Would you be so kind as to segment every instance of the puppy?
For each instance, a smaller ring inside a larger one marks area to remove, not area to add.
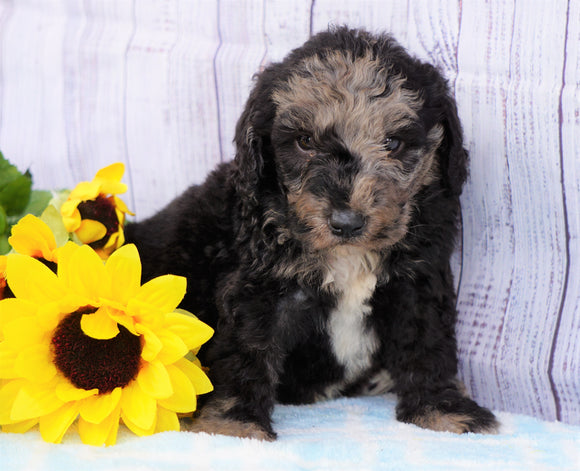
[[[455,104],[445,80],[434,67],[413,58],[389,35],[375,36],[363,31],[338,28],[317,35],[260,74],[235,131],[236,159],[217,168],[202,185],[192,187],[152,218],[126,227],[127,242],[136,243],[142,257],[145,280],[168,272],[187,277],[188,291],[182,305],[217,330],[212,341],[198,354],[216,388],[193,423],[193,430],[274,440],[271,413],[275,403],[306,403],[344,395],[397,393],[396,419],[425,428],[455,432],[493,432],[498,425],[492,413],[467,397],[456,380],[455,295],[449,259],[454,247],[460,209],[459,197],[467,172],[467,160]]]

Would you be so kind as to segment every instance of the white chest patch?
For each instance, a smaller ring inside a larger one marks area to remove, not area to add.
[[[353,381],[371,365],[372,357],[380,344],[376,332],[366,326],[366,319],[372,310],[369,301],[374,291],[377,280],[375,269],[379,258],[374,254],[351,249],[339,248],[335,253],[334,258],[330,261],[324,284],[337,295],[338,300],[336,308],[330,314],[327,327],[331,340],[333,351],[338,361],[345,369],[346,381]]]

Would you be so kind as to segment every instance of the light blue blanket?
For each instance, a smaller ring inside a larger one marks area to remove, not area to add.
[[[174,432],[139,438],[122,429],[117,444],[107,448],[97,448],[81,444],[73,427],[61,445],[53,445],[43,442],[38,432],[33,431],[23,435],[0,433],[0,468],[5,471],[28,470],[82,471],[193,470],[350,470],[362,471],[373,470],[432,470],[555,471],[580,470],[580,427],[540,421],[526,416],[502,413],[497,414],[503,425],[499,435],[458,435],[429,431],[397,422],[394,418],[395,399],[391,396],[367,398],[343,399],[306,406],[277,406],[274,413],[275,427],[280,438],[273,443],[219,436]]]

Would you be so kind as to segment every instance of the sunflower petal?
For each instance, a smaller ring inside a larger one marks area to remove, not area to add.
[[[147,430],[151,429],[154,425],[156,416],[157,406],[157,401],[142,390],[137,381],[134,381],[124,388],[121,400],[121,408],[123,417],[128,419],[129,422],[140,429]]]
[[[127,185],[120,183],[125,170],[125,165],[119,161],[99,170],[94,177],[93,181],[98,183],[100,186],[100,192],[104,193],[115,194],[124,193],[127,189]]]
[[[57,397],[53,387],[49,384],[36,385],[29,383],[22,386],[18,392],[14,401],[11,412],[11,420],[17,422],[43,416],[51,413],[60,408],[64,403]]]
[[[157,399],[162,398],[167,398],[173,395],[173,391],[170,378],[165,367],[161,361],[156,361],[152,362],[145,362],[138,374],[137,380],[142,390],[147,394]]]
[[[121,194],[126,192],[129,187],[125,184],[120,182],[106,181],[100,181],[101,191],[102,194]]]
[[[122,394],[122,388],[118,387],[109,393],[94,396],[83,401],[80,408],[81,417],[86,421],[95,424],[99,424],[107,418],[119,404]]]
[[[153,279],[141,286],[135,296],[136,300],[155,307],[164,313],[168,313],[174,311],[184,297],[186,290],[186,280],[184,277],[172,275],[164,275]]]
[[[16,372],[15,365],[19,354],[18,350],[11,348],[5,343],[0,343],[0,378],[7,379],[18,378],[19,376]]]
[[[155,432],[157,416],[155,414],[155,419],[150,427],[146,429],[138,426],[125,414],[121,411],[121,416],[125,425],[137,436],[144,436],[151,435]]]
[[[111,445],[115,443],[116,439],[120,416],[120,408],[117,406],[114,410],[109,413],[101,422],[97,423],[90,422],[86,420],[81,416],[78,422],[78,428],[79,434],[83,443],[96,446],[100,446],[104,444]]]
[[[26,384],[26,380],[14,380],[8,382],[1,387],[0,388],[0,425],[4,425],[21,422],[19,421],[14,421],[11,417],[11,413],[13,406],[15,400],[23,386]]]
[[[210,339],[214,333],[213,329],[195,317],[177,312],[173,312],[165,315],[165,322],[166,328],[176,334],[182,339],[189,349],[193,349],[199,347]]]
[[[107,234],[107,229],[105,225],[98,221],[93,220],[89,219],[82,219],[82,220],[78,228],[75,232],[76,234],[83,243],[88,244],[102,239]]]
[[[122,179],[125,169],[124,164],[120,162],[116,162],[98,170],[95,175],[95,179],[116,181],[118,182]]]
[[[112,195],[125,193],[129,187],[125,184],[120,182],[106,181],[100,181],[101,194],[110,194]]]
[[[100,192],[100,186],[99,182],[93,181],[90,182],[86,181],[78,183],[69,195],[68,200],[69,201],[79,200],[79,202],[91,200],[96,199]]]
[[[8,256],[7,270],[7,281],[15,297],[31,301],[40,305],[48,302],[57,301],[66,296],[66,290],[55,274],[41,262],[31,257],[17,254],[12,254]]]
[[[111,298],[111,282],[109,274],[106,271],[103,262],[93,249],[87,245],[83,245],[73,252],[69,260],[66,260],[66,265],[63,269],[63,276],[73,293],[75,293],[92,301],[91,304],[97,305],[100,298]]]
[[[55,388],[55,392],[57,396],[60,400],[64,402],[79,401],[98,394],[98,389],[94,389],[88,390],[78,388],[73,385],[68,379],[62,378]]]
[[[8,433],[24,433],[28,431],[36,425],[38,424],[38,419],[32,419],[12,424],[8,424],[2,425],[2,431]]]
[[[124,222],[120,220],[120,226],[118,230],[118,232],[112,235],[111,238],[112,240],[115,236],[116,237],[115,242],[115,247],[120,247],[124,245],[125,243],[125,237],[123,228],[121,226]]]
[[[108,259],[105,266],[112,279],[112,298],[124,304],[138,291],[141,283],[141,264],[137,248],[132,244],[118,248]]]
[[[174,412],[187,413],[195,411],[197,404],[196,392],[195,391],[193,385],[185,373],[175,366],[173,365],[166,366],[172,383],[174,393],[170,398],[159,400],[160,405]]]
[[[158,407],[158,412],[156,428],[155,430],[157,433],[169,431],[180,431],[180,424],[176,413],[172,411],[166,409],[162,407]]]
[[[107,308],[101,307],[94,313],[88,314],[84,314],[81,319],[81,328],[85,335],[95,339],[104,340],[112,339],[120,332],[118,326],[117,322],[110,318],[107,312]]]
[[[78,204],[82,201],[79,199],[69,199],[63,203],[60,210],[63,222],[65,228],[68,232],[72,232],[76,231],[79,227],[82,220],[81,215],[78,209]]]
[[[86,305],[79,300],[75,300],[78,302],[68,302],[73,300],[68,297],[57,303],[44,304],[38,307],[38,312],[35,320],[37,321],[40,328],[46,333],[54,331],[58,324],[67,313],[74,312],[81,306]]]
[[[116,442],[119,428],[121,412],[120,411],[121,409],[119,404],[116,410],[111,414],[107,420],[111,420],[111,427],[105,441],[105,445],[108,446],[114,445]]]
[[[144,360],[150,362],[154,360],[162,349],[163,348],[163,344],[156,334],[151,330],[141,324],[136,324],[135,328],[138,333],[143,335],[144,342],[141,355]]]
[[[114,196],[115,206],[118,212],[122,213],[123,214],[127,214],[134,215],[134,213],[130,211],[124,201],[116,196]],[[119,220],[121,221],[121,219],[119,216]]]
[[[55,366],[50,360],[51,356],[50,347],[45,343],[40,343],[21,350],[15,363],[14,367],[15,371],[19,376],[27,379],[33,382],[42,383],[49,381],[57,374],[57,370]]]
[[[213,391],[213,385],[204,371],[196,364],[184,358],[175,363],[175,366],[179,368],[189,379],[193,385],[197,395],[205,394]]]
[[[8,298],[1,301],[0,304],[0,331],[1,333],[5,325],[16,319],[34,316],[37,311],[37,305],[29,301],[16,298]],[[0,333],[0,339],[2,339],[2,334]]]
[[[40,418],[39,423],[39,428],[42,438],[46,441],[52,443],[60,443],[65,433],[72,424],[78,415],[78,404],[75,402],[64,405],[55,411]]]
[[[71,284],[68,280],[67,276],[71,276],[72,274],[71,264],[75,263],[74,262],[74,255],[76,251],[80,249],[80,246],[75,243],[69,240],[64,246],[57,248],[59,262],[57,266],[57,275],[60,280],[62,280],[65,286],[71,286]]]
[[[162,342],[163,346],[162,350],[159,353],[157,358],[165,365],[171,364],[183,357],[190,351],[187,346],[179,336],[167,329],[163,329],[157,333],[158,339]]]
[[[15,251],[21,254],[36,257],[42,257],[48,260],[52,260],[52,254],[56,247],[56,243],[54,235],[46,223],[39,218],[29,213],[21,219],[16,225],[12,227],[11,236],[8,241]]]
[[[35,319],[32,323],[30,317],[25,317],[23,318],[15,319],[5,325],[3,329],[3,332],[7,348],[9,347],[17,350],[42,343],[46,341],[47,333]]]
[[[134,335],[139,336],[139,331],[137,333],[135,320],[130,316],[124,313],[123,311],[109,307],[109,316],[116,322],[120,325],[126,328],[130,332]]]

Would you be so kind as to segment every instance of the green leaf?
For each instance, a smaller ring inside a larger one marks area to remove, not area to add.
[[[22,176],[22,173],[18,171],[16,167],[8,162],[0,151],[0,189],[2,189],[11,182],[17,179]]]
[[[31,193],[29,202],[27,206],[24,211],[24,214],[32,214],[36,216],[40,216],[47,207],[49,202],[52,198],[52,194],[50,191],[34,190]]]
[[[64,202],[67,201],[69,194],[70,196],[71,190],[66,189],[64,190],[53,190],[52,193],[52,198],[47,205],[51,205],[54,206],[59,212]]]
[[[0,255],[4,255],[8,253],[11,249],[11,247],[8,242],[8,236],[4,234],[0,235]]]
[[[48,225],[55,237],[57,247],[64,245],[70,238],[69,234],[65,227],[60,214],[57,210],[53,205],[49,205],[43,212],[40,218],[43,221]]]
[[[3,233],[7,232],[8,226],[6,214],[3,207],[1,205],[0,208],[0,234],[5,234]]]
[[[19,176],[2,187],[0,184],[0,203],[4,208],[8,216],[14,215],[22,213],[28,204],[30,199],[32,183],[31,178],[24,175]]]

